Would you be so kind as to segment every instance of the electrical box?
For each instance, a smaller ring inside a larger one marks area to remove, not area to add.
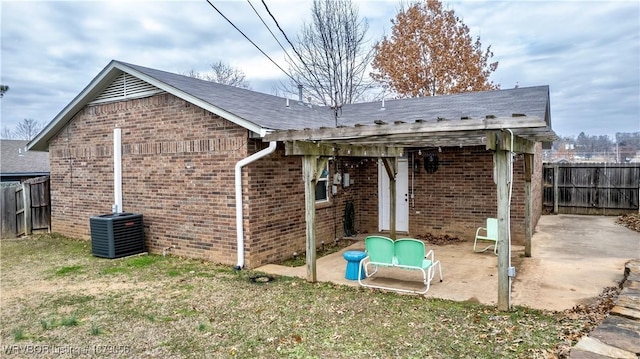
[[[344,173],[342,177],[343,181],[342,185],[346,188],[347,186],[348,188],[350,184],[349,173]]]
[[[335,185],[337,185],[341,184],[342,180],[342,175],[339,173],[335,173],[333,179],[333,184]]]

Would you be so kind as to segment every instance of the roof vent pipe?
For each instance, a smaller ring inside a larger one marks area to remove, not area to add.
[[[299,104],[303,104],[303,86],[302,84],[298,84],[298,92],[299,98],[298,100]]]
[[[235,182],[236,216],[237,242],[237,264],[235,268],[237,270],[244,268],[244,242],[243,219],[242,180],[242,167],[243,167],[251,163],[272,153],[276,150],[277,141],[271,141],[268,147],[245,158],[237,162],[235,166]]]

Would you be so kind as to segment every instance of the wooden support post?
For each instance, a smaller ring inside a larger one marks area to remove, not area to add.
[[[307,278],[308,282],[317,282],[316,257],[316,230],[315,193],[316,185],[320,176],[326,165],[328,158],[324,157],[318,160],[318,156],[312,155],[304,155],[302,161],[304,185],[305,185],[305,211],[306,233],[306,256]]]
[[[382,158],[389,180],[390,204],[390,238],[394,240],[398,239],[397,238],[396,231],[396,179],[398,170],[397,169],[397,158]]]
[[[305,190],[305,210],[306,232],[306,257],[307,279],[308,282],[316,282],[317,278],[316,267],[316,239],[315,216],[315,189],[316,185],[315,176],[315,172],[317,161],[317,156],[303,156],[303,175]]]
[[[524,253],[525,257],[531,257],[531,250],[532,228],[532,209],[531,186],[531,182],[534,163],[533,160],[535,155],[529,154],[524,154],[524,166],[525,188],[524,186],[525,194],[524,192],[525,198],[525,244]]]
[[[508,224],[509,214],[509,190],[510,164],[511,156],[509,151],[501,150],[497,150],[494,155],[495,157],[497,181],[497,203],[498,235],[499,241],[497,242],[498,250],[498,310],[503,311],[508,311],[511,307],[510,301],[511,283],[509,275],[510,257],[509,228]]]
[[[27,182],[23,182],[22,185],[23,190],[22,192],[23,196],[24,210],[24,227],[25,235],[29,235],[32,234],[32,220],[31,215],[32,211],[31,200],[31,185]]]

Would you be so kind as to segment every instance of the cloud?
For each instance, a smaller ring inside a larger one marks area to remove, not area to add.
[[[286,76],[204,1],[44,1],[32,2],[2,1],[1,6],[1,82],[11,87],[2,100],[2,126],[12,126],[24,118],[33,118],[42,123],[49,122],[113,59],[177,73],[190,71],[208,72],[210,63],[220,60],[242,69],[254,90],[271,93]],[[505,88],[550,84],[552,120],[555,131],[562,135],[576,135],[583,131],[592,135],[640,131],[640,4],[636,1],[448,1],[447,5],[470,27],[472,36],[480,36],[484,46],[490,45],[500,65],[491,78]],[[214,1],[215,5],[248,36],[286,70],[285,54],[246,1]],[[397,1],[358,1],[360,15],[367,18],[372,45],[390,31],[391,21],[403,2]],[[291,40],[309,18],[311,1],[265,1]],[[259,0],[251,3],[283,44],[287,45]]]

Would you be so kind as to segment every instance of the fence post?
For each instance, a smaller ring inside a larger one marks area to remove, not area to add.
[[[2,211],[0,220],[1,222],[0,228],[1,228],[0,238],[15,238],[17,230],[16,215],[16,194],[15,187],[7,187],[5,188],[0,188],[2,194],[0,197],[0,201],[2,201]]]
[[[24,225],[25,235],[29,235],[32,234],[32,223],[31,214],[32,210],[31,201],[31,185],[27,182],[23,182],[22,185],[23,192],[24,212]]]
[[[554,196],[553,194],[554,200],[554,207],[553,212],[554,214],[558,214],[559,208],[559,189],[558,185],[559,179],[559,168],[558,164],[553,166],[554,180],[553,190]]]

